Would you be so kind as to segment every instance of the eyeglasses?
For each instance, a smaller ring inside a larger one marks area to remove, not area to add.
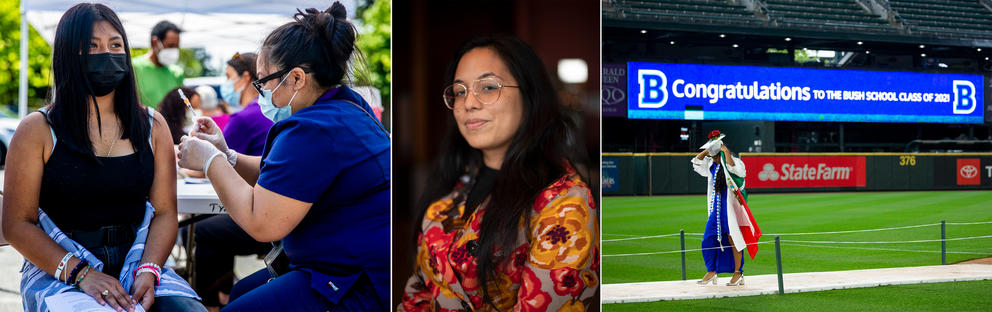
[[[262,87],[265,83],[273,79],[282,77],[284,75],[289,72],[293,69],[298,67],[289,67],[266,76],[251,82],[252,85],[259,94],[263,94]],[[303,73],[308,73],[312,72],[309,68],[299,67],[305,72]]]
[[[496,102],[500,97],[502,88],[507,87],[519,88],[519,86],[502,85],[499,81],[493,78],[482,78],[472,82],[471,87],[472,93],[478,101],[484,104],[491,104]],[[447,108],[452,109],[456,106],[465,104],[469,88],[463,83],[455,83],[445,88],[443,95],[444,102]]]

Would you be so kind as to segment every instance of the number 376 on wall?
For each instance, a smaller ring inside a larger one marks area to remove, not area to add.
[[[911,155],[903,155],[905,156],[900,156],[900,160],[899,165],[902,166],[914,166],[916,165],[916,161],[915,156]]]

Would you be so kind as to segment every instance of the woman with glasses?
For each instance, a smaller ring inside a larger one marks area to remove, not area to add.
[[[445,75],[450,84],[443,92],[443,104],[452,112],[445,146],[423,194],[416,243],[418,250],[414,275],[409,278],[399,310],[412,311],[445,310],[555,311],[564,308],[582,309],[599,304],[595,297],[599,284],[598,267],[598,227],[595,200],[589,188],[575,168],[583,168],[582,154],[573,124],[567,119],[540,59],[528,45],[516,38],[502,37],[483,37],[468,41],[458,50]]]
[[[323,311],[330,310],[371,311],[387,309],[389,289],[389,232],[390,140],[388,134],[371,113],[371,107],[344,83],[355,48],[355,28],[346,18],[345,7],[336,1],[326,12],[309,8],[294,15],[295,20],[275,29],[264,41],[256,62],[258,79],[252,83],[260,95],[258,102],[264,115],[275,122],[270,131],[261,157],[246,156],[228,149],[221,132],[209,118],[199,119],[193,137],[185,137],[180,145],[180,166],[205,172],[232,219],[254,239],[264,242],[280,241],[289,266],[270,265],[235,284],[226,311]]]
[[[10,243],[27,261],[22,270],[21,295],[25,311],[48,311],[47,298],[56,295],[90,297],[97,303],[118,311],[134,311],[137,305],[152,311],[206,311],[186,282],[164,264],[176,240],[177,218],[175,155],[167,122],[161,115],[139,103],[127,36],[117,15],[104,4],[80,3],[67,10],[56,28],[53,47],[54,102],[23,119],[11,140],[6,169],[3,208],[3,232]],[[95,302],[81,299],[77,307]]]

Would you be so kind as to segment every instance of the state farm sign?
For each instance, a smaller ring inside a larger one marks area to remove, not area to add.
[[[758,156],[743,158],[747,167],[746,188],[799,188],[822,187],[864,187],[866,178],[865,161],[865,156],[793,156],[771,157]]]

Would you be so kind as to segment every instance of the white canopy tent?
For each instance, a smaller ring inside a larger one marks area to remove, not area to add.
[[[184,48],[205,48],[210,55],[224,59],[237,52],[256,51],[264,38],[271,30],[291,20],[297,8],[311,8],[326,9],[334,1],[326,0],[196,0],[94,0],[90,2],[102,3],[113,9],[120,18],[132,48],[146,48],[150,45],[151,29],[158,21],[169,20],[183,29],[180,46]],[[58,23],[64,11],[82,1],[62,0],[21,0],[21,33],[18,117],[22,118],[27,114],[28,22],[32,25],[48,43],[52,44]],[[346,7],[351,19],[356,9],[356,0],[339,0]]]

